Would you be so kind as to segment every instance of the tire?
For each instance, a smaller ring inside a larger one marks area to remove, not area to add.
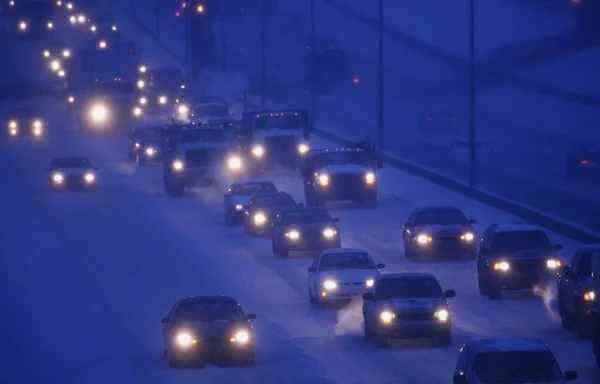
[[[452,340],[452,336],[450,328],[449,330],[441,332],[438,336],[437,341],[438,339],[438,345],[442,347],[446,347],[451,345]]]
[[[491,281],[492,280],[488,278],[486,286],[487,284],[488,296],[489,296],[491,300],[501,300],[501,290],[499,286],[495,284]]]
[[[573,318],[573,314],[572,314],[565,308],[564,304],[564,300],[560,294],[558,300],[559,311],[559,315],[561,319],[561,325],[564,331],[565,330],[573,330],[575,327],[575,322]]]
[[[181,184],[177,184],[173,185],[174,184],[169,184],[169,192],[172,197],[179,198],[183,197],[184,192],[184,188]]]
[[[384,349],[388,348],[388,343],[389,339],[386,336],[382,335],[376,330],[373,337],[374,339],[374,343],[377,348]]]
[[[273,241],[272,244],[272,251],[273,255],[278,256],[279,256],[279,251],[276,247]]]
[[[405,258],[410,259],[414,258],[413,257],[411,250],[405,244],[404,249],[404,254]]]
[[[368,325],[366,319],[364,319],[363,324],[363,328],[364,338],[367,340],[372,340],[374,336],[372,331]]]
[[[309,298],[309,303],[314,304],[316,301],[316,296],[313,296],[311,290],[309,286],[308,290]]]
[[[576,309],[577,311],[574,316],[575,320],[575,327],[579,338],[585,340],[592,338],[592,330],[588,321],[587,323],[586,320],[579,310],[580,309]]]
[[[478,269],[478,285],[479,291],[481,295],[487,295],[489,291],[488,290],[489,287],[488,286],[486,282],[483,278],[483,274],[480,269],[479,267]]]
[[[181,368],[182,366],[182,364],[180,360],[175,356],[171,353],[169,355],[169,367],[174,369]]]

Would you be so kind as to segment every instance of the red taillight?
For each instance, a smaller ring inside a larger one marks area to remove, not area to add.
[[[353,81],[354,84],[358,84],[360,81],[361,80],[357,77],[355,77],[354,76]]]
[[[585,160],[581,160],[580,163],[580,164],[585,165],[590,165],[594,164],[594,162]]]
[[[180,12],[178,11],[176,11],[175,14],[176,17],[180,17]]]
[[[450,120],[450,121],[454,121],[452,122],[456,121],[456,118],[455,117],[451,117]]]
[[[426,117],[427,122],[428,121],[432,121],[434,119],[431,117]]]

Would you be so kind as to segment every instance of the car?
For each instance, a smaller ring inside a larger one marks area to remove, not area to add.
[[[303,203],[297,203],[289,193],[281,191],[280,192],[263,194],[253,196],[249,202],[244,212],[244,233],[254,236],[266,235],[271,236],[272,223],[279,214],[286,209],[298,206],[303,206]]]
[[[596,145],[584,145],[573,148],[565,154],[565,159],[564,163],[565,169],[565,176],[568,181],[574,181],[581,179],[592,177],[597,178],[600,174],[600,146]]]
[[[28,109],[25,108],[21,109],[14,109],[8,112],[7,129],[6,133],[8,137],[21,137],[25,136],[34,137],[42,137],[45,132],[45,124],[39,113],[36,109]]]
[[[438,281],[431,273],[394,273],[380,275],[371,290],[363,294],[363,313],[364,335],[367,340],[372,339],[377,348],[387,348],[389,339],[408,338],[435,338],[440,346],[447,346],[451,344],[451,311],[446,299],[455,297],[456,293],[452,290],[443,291]]]
[[[272,227],[272,248],[273,254],[284,258],[288,257],[291,251],[302,251],[317,252],[325,249],[341,247],[341,238],[340,229],[337,225],[339,218],[332,218],[328,211],[322,207],[296,207],[281,212],[278,217],[274,220]]]
[[[95,34],[91,35],[87,42],[88,48],[90,50],[104,50],[109,49],[115,47],[123,47],[127,42],[126,38],[123,36],[119,30],[112,32],[98,32]]]
[[[150,69],[147,74],[148,82],[144,87],[144,96],[147,100],[145,105],[155,111],[163,111],[171,113],[177,95],[185,84],[185,76],[179,68],[175,67],[161,67]]]
[[[150,163],[162,163],[162,157],[161,153],[162,147],[162,133],[165,125],[153,124],[148,123],[136,126],[128,137],[128,158],[131,160],[136,160],[140,166],[144,166]]]
[[[380,274],[379,270],[386,266],[382,264],[376,264],[366,250],[357,248],[335,248],[323,251],[315,258],[312,264],[308,269],[308,282],[309,300],[319,308],[328,302],[344,300],[361,299],[366,290],[373,287]]]
[[[191,110],[191,117],[194,122],[201,124],[205,124],[212,120],[219,119],[224,120],[222,119],[228,120],[232,122],[236,121],[229,109],[231,104],[227,102],[205,102],[203,103],[195,103]]]
[[[62,60],[70,59],[72,55],[72,51],[64,41],[56,40],[52,40],[44,43],[44,48],[42,54],[44,59],[59,58]]]
[[[255,314],[245,314],[239,303],[231,297],[225,296],[194,296],[178,300],[173,306],[166,317],[161,320],[164,356],[168,357],[170,366],[176,368],[195,363],[214,357],[222,357],[227,359],[231,362],[247,365],[254,364],[254,329],[249,320],[257,319]]]
[[[88,22],[90,24],[89,31],[91,34],[116,32],[118,30],[116,17],[112,14],[103,12],[95,15],[90,15]]]
[[[414,209],[402,227],[402,234],[404,245],[404,254],[406,258],[421,261],[428,259],[438,259],[461,258],[474,259],[476,255],[476,233],[473,226],[477,221],[473,219],[468,219],[460,209],[449,206],[433,206]]]
[[[593,330],[593,321],[591,313],[595,303],[596,293],[594,290],[592,264],[593,259],[600,261],[600,245],[595,244],[581,246],[573,256],[569,265],[561,266],[557,281],[558,310],[561,320],[562,328],[566,330],[576,329],[579,337],[583,339],[591,338]]]
[[[552,352],[544,342],[536,338],[503,338],[499,339],[488,339],[468,340],[461,346],[453,378],[453,384],[502,383],[563,383],[578,379],[578,374],[574,371],[568,371],[562,372]]]
[[[382,163],[371,157],[365,150],[350,148],[337,148],[333,149],[316,150],[309,149],[302,172],[304,180],[304,190],[307,206],[323,206],[328,202],[348,200],[358,202],[369,207],[376,207],[378,200],[378,182],[376,169],[382,167]]]
[[[514,222],[510,223],[493,224],[485,231],[479,245],[476,258],[477,263],[478,285],[480,293],[488,296],[494,300],[500,300],[502,290],[514,290],[531,289],[537,286],[546,287],[557,278],[557,274],[562,264],[557,254],[562,248],[561,244],[552,245],[545,230],[539,226],[528,222]]]
[[[453,110],[443,107],[431,107],[421,112],[418,116],[418,129],[419,133],[442,133],[452,134],[456,133],[458,128],[456,114]]]
[[[57,191],[68,189],[93,190],[97,188],[97,174],[98,168],[92,165],[91,161],[85,157],[64,157],[62,158],[54,158],[45,170],[50,172],[49,178],[52,190]]]
[[[243,222],[244,216],[244,210],[248,208],[248,205],[253,196],[268,193],[277,193],[278,191],[276,187],[271,180],[265,179],[242,179],[238,180],[232,184],[227,193],[224,194],[223,206],[224,208],[224,222],[230,225],[235,225]]]
[[[200,127],[207,128],[215,128],[230,129],[234,129],[238,127],[238,123],[233,116],[225,117],[215,117],[203,119],[200,119],[198,123]]]
[[[175,100],[176,102],[173,118],[182,121],[194,118],[194,122],[202,122],[213,117],[233,119],[229,109],[232,105],[223,98],[218,96],[202,95],[198,95],[199,91],[185,88],[180,91]]]
[[[54,9],[54,4],[49,1],[19,1],[15,3],[14,9],[13,26],[18,35],[22,37],[27,37],[36,39],[52,37],[56,26],[52,18]]]
[[[466,164],[471,160],[469,159],[470,153],[470,141],[467,139],[459,139],[443,149],[448,160],[458,163]],[[475,140],[475,153],[479,162],[488,160],[493,153],[492,149],[484,140]]]

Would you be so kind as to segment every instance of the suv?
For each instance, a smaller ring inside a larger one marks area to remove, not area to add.
[[[562,250],[562,245],[552,245],[544,229],[532,223],[524,222],[512,222],[514,223],[493,224],[485,231],[477,251],[477,266],[479,290],[481,294],[489,295],[492,300],[500,300],[502,290],[513,290],[530,289],[540,284],[545,285],[549,284],[551,279],[555,279],[562,263],[555,252]]]
[[[453,384],[498,383],[562,383],[578,379],[578,374],[574,371],[568,371],[562,372],[553,354],[546,344],[539,339],[519,338],[506,338],[504,339],[491,339],[469,340],[461,347],[453,379]]]

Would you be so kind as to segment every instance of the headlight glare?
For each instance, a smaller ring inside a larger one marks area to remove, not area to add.
[[[17,128],[17,123],[15,121],[11,121],[10,123],[9,121],[9,127],[15,129],[13,128]]]
[[[495,270],[497,270],[505,272],[509,270],[510,268],[510,264],[506,261],[502,261],[494,263],[493,268]]]
[[[469,242],[473,241],[475,236],[474,235],[473,233],[469,232],[466,233],[462,235],[461,236],[461,240],[463,240]]]
[[[173,167],[175,171],[182,171],[184,166],[182,161],[180,160],[175,160],[173,163]]]
[[[84,177],[86,182],[91,183],[95,180],[95,175],[91,173],[86,173]]]
[[[160,104],[164,105],[165,104],[167,103],[167,97],[165,96],[160,96],[158,100]]]
[[[237,211],[241,211],[243,209],[243,205],[239,204],[237,204],[236,206],[235,204],[235,208]]]
[[[448,321],[449,317],[449,313],[446,309],[442,309],[435,312],[435,316],[439,321],[444,322]]]
[[[323,231],[323,235],[327,238],[331,238],[334,237],[337,232],[337,231],[333,229],[328,228]]]
[[[386,323],[391,323],[394,318],[395,318],[395,314],[393,312],[389,311],[384,311],[380,313],[380,318],[381,322]]]
[[[373,287],[375,280],[373,279],[368,279],[368,281],[367,279],[365,283],[367,287],[368,288],[369,288]]]
[[[584,301],[594,301],[595,299],[595,292],[593,291],[587,291],[589,292],[585,292],[583,296]]]
[[[365,174],[365,180],[367,184],[371,184],[375,183],[376,178],[374,173],[370,172]]]
[[[187,106],[185,105],[180,105],[178,108],[178,113],[181,114],[187,114],[189,110]]]
[[[238,157],[231,157],[228,161],[228,167],[232,170],[238,170],[241,168],[242,164],[242,162],[240,158]]]
[[[137,85],[137,86],[139,89],[143,89],[145,86],[145,82],[142,80],[138,80]]]
[[[148,156],[153,156],[156,152],[154,148],[147,148],[145,152]]]
[[[107,112],[106,108],[102,105],[97,105],[93,106],[90,113],[91,113],[91,117],[94,121],[99,122],[104,121],[107,117]]]
[[[318,180],[321,185],[328,185],[329,183],[329,179],[328,175],[323,175],[325,174],[318,176]]]
[[[64,176],[62,174],[58,173],[57,173],[53,175],[52,180],[56,183],[62,183],[64,179]]]
[[[176,339],[177,343],[181,346],[187,346],[191,345],[193,341],[192,336],[188,333],[181,333],[177,335]]]
[[[337,284],[335,281],[331,280],[328,280],[323,283],[323,287],[327,290],[332,290],[336,289],[338,285]]]
[[[554,259],[549,259],[551,260],[547,260],[546,264],[547,268],[555,270],[554,269],[560,268],[562,264],[560,260]]]
[[[291,240],[295,240],[299,239],[300,235],[299,232],[295,231],[291,231],[287,233],[284,235]]]
[[[419,244],[426,244],[430,242],[432,242],[432,237],[429,236],[425,234],[418,235],[416,239]]]
[[[143,111],[142,110],[140,107],[135,107],[133,111],[134,115],[137,116],[141,116]]]
[[[308,145],[304,144],[300,144],[298,148],[299,152],[302,154],[304,154],[308,152],[310,148],[309,147]]]
[[[255,224],[262,224],[266,221],[266,217],[265,215],[261,213],[258,213],[254,216],[254,220]]]
[[[264,154],[264,148],[260,146],[255,146],[252,150],[252,154],[257,157],[262,157]]]
[[[250,338],[250,336],[249,332],[245,331],[238,331],[234,336],[231,340],[232,342],[245,343],[249,342]]]

